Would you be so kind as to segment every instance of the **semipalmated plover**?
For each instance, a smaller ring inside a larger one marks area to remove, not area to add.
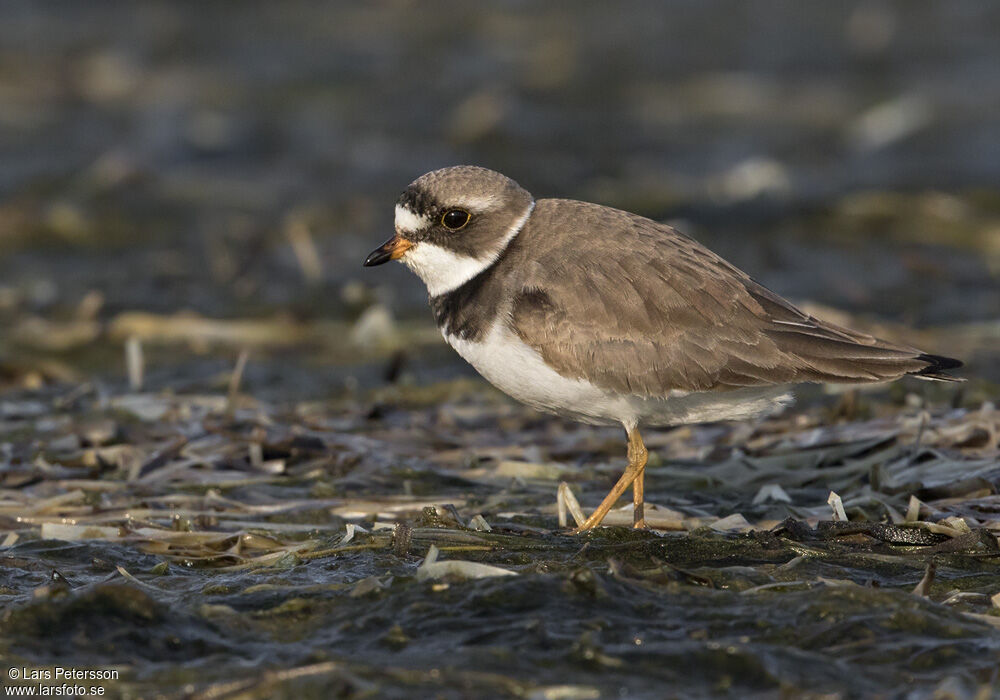
[[[627,432],[629,465],[609,494],[577,531],[595,528],[629,485],[633,486],[633,525],[643,527],[643,471],[648,457],[638,426],[748,419],[771,413],[790,402],[793,385],[808,382],[872,383],[913,375],[923,379],[960,381],[943,373],[963,363],[885,341],[811,317],[695,241],[668,226],[631,213],[591,203],[560,199],[536,200],[509,177],[483,168],[460,165],[427,173],[409,185],[395,206],[395,235],[369,255],[364,264],[372,267],[399,258],[425,282],[436,321],[447,342],[494,386],[531,407],[595,424],[622,424]]]

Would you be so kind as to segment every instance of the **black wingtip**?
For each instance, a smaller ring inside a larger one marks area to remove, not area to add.
[[[917,359],[927,362],[929,366],[925,369],[933,371],[938,371],[954,369],[962,367],[965,364],[961,361],[953,358],[929,354],[920,354]]]
[[[944,374],[946,371],[962,367],[964,363],[957,359],[924,353],[918,356],[917,359],[928,363],[927,367],[913,373],[913,375],[922,378],[946,381],[964,381],[964,379]]]

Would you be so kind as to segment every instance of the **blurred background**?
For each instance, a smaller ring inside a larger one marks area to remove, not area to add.
[[[537,195],[589,199],[676,224],[782,294],[832,317],[968,360],[970,376],[1000,381],[1000,5],[978,2],[745,3],[731,0],[534,3],[526,2],[113,2],[0,3],[0,382],[27,389],[94,374],[124,383],[124,343],[142,344],[146,386],[181,388],[223,381],[240,349],[251,349],[245,386],[266,395],[320,397],[401,377],[420,383],[472,373],[442,345],[430,318],[422,285],[400,265],[362,270],[364,255],[391,234],[394,200],[408,183],[429,169],[468,162],[500,170]]]

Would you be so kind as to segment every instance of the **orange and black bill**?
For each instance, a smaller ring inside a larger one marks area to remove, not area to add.
[[[401,257],[407,250],[413,246],[413,243],[397,235],[395,235],[369,254],[364,262],[364,266],[376,266]]]

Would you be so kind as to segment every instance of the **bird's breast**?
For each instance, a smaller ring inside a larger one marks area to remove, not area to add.
[[[563,376],[549,366],[538,352],[526,344],[500,320],[496,320],[475,339],[465,338],[456,333],[442,331],[447,342],[488,381],[503,392],[533,408],[596,424],[634,423],[637,417],[627,398],[609,393],[586,380]]]

